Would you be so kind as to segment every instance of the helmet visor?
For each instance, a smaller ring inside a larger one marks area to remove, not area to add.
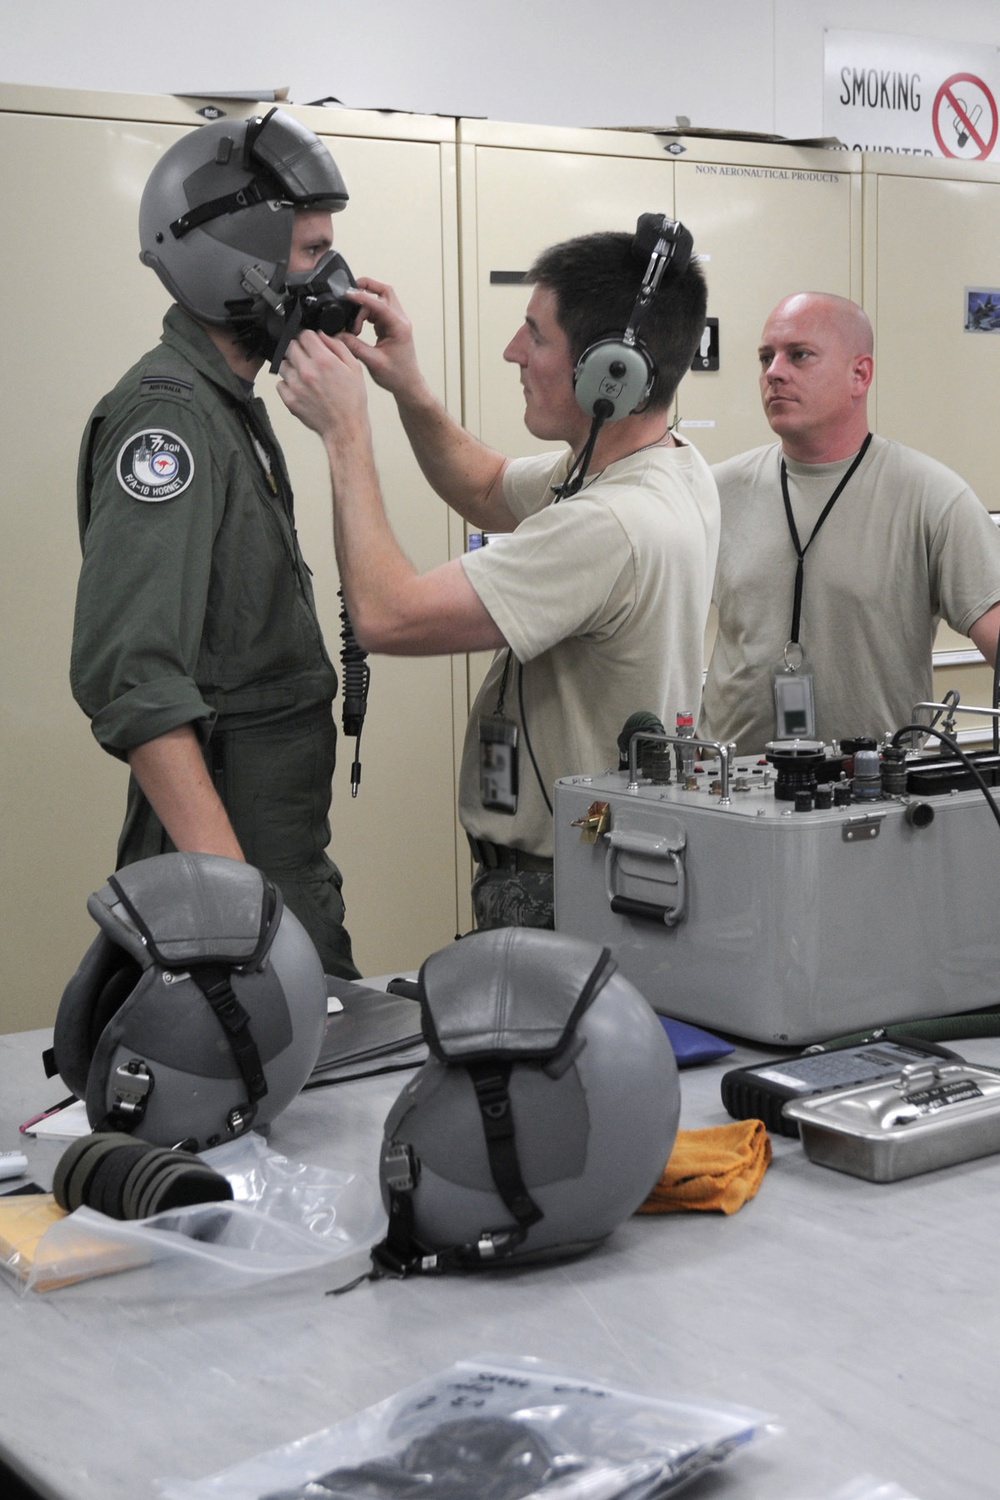
[[[251,170],[255,164],[265,168],[280,185],[288,200],[297,206],[323,207],[332,212],[342,210],[348,200],[348,193],[340,172],[326,147],[313,133],[283,111],[275,109],[261,120],[248,122],[245,148],[247,168]]]

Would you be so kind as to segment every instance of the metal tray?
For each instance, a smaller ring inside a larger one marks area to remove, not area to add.
[[[1000,1151],[1000,1071],[967,1063],[931,1060],[907,1065],[896,1078],[790,1101],[784,1105],[783,1116],[797,1122],[805,1153],[813,1162],[876,1182],[889,1182]]]

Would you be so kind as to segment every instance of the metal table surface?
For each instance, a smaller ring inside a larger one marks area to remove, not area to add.
[[[569,1263],[497,1273],[365,1283],[341,1298],[323,1295],[366,1263],[363,1256],[221,1296],[145,1301],[115,1293],[129,1275],[105,1278],[99,1297],[77,1288],[23,1296],[0,1283],[0,1456],[53,1500],[145,1500],[158,1476],[200,1477],[331,1424],[457,1360],[486,1352],[537,1355],[574,1373],[659,1395],[740,1403],[772,1413],[781,1430],[693,1484],[692,1496],[822,1500],[862,1473],[895,1481],[921,1500],[983,1500],[1000,1492],[1000,1300],[996,1264],[1000,1233],[1000,1155],[883,1186],[811,1165],[796,1141],[774,1137],[774,1158],[756,1198],[736,1214],[692,1213],[630,1219],[597,1251]],[[270,1145],[291,1159],[329,1166],[375,1166],[383,1116],[407,1076],[399,1073],[305,1093],[273,1124]],[[0,1036],[0,1150],[24,1145],[32,1177],[46,1188],[65,1142],[18,1138],[17,1124],[66,1092],[60,1080],[44,1080],[39,1056],[48,1032]],[[726,1122],[718,1087],[724,1069],[760,1056],[744,1047],[724,1061],[683,1072],[681,1125],[687,1129]],[[968,1059],[1000,1065],[1000,1039],[955,1044]]]

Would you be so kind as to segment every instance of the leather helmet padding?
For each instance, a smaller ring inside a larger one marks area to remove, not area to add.
[[[610,951],[561,933],[549,933],[545,945],[530,942],[529,929],[514,927],[475,933],[474,939],[433,953],[421,967],[418,983],[424,1034],[432,1055],[452,1064],[480,1059],[519,1061],[555,1059],[563,1052],[583,1012],[617,968]]]
[[[298,206],[320,207],[332,213],[342,211],[348,200],[348,194],[339,170],[326,147],[306,126],[283,110],[274,108],[265,116],[259,127],[249,124],[245,136],[244,154],[274,177],[279,187],[279,196],[290,198]]]
[[[89,1071],[96,1046],[107,1022],[133,991],[141,971],[137,963],[101,931],[93,940],[75,973],[66,986],[58,1009],[54,1027],[53,1046],[57,1069],[68,1087],[81,1099],[86,1094]]]
[[[100,928],[145,967],[155,960],[167,968],[185,969],[195,963],[261,965],[272,944],[281,920],[283,905],[280,891],[258,868],[224,857],[177,852],[140,861],[123,868],[87,900],[88,910]]]
[[[91,1014],[90,1035],[91,1056],[106,1026],[135,990],[142,973],[138,965],[126,955],[122,955],[119,968],[113,970],[94,1001]]]

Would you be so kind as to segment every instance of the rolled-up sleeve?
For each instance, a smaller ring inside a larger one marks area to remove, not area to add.
[[[83,558],[76,603],[70,674],[73,696],[90,719],[95,737],[106,750],[122,758],[134,747],[188,722],[207,735],[215,715],[195,681],[211,579],[213,539],[220,522],[221,486],[213,483],[213,458],[206,431],[194,413],[177,403],[147,402],[100,426],[88,454],[89,484],[86,523],[82,534]],[[155,486],[146,498],[129,487],[131,445],[145,433],[167,433],[179,440],[183,487],[161,499],[165,486]]]

